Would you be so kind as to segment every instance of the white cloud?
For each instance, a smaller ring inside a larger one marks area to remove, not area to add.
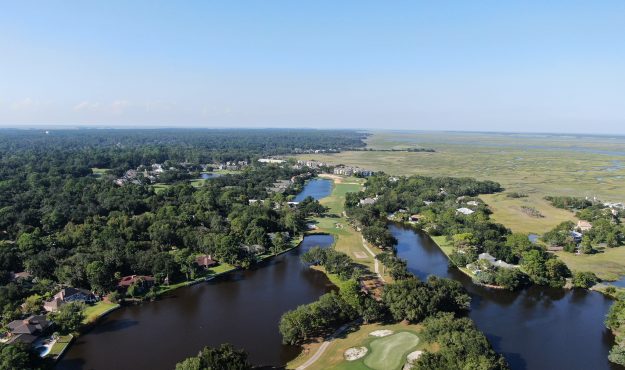
[[[118,115],[123,114],[126,109],[130,106],[129,102],[125,100],[117,100],[113,102],[112,101],[111,107],[112,113]]]
[[[29,97],[26,98],[21,100],[13,103],[12,108],[15,110],[27,110],[37,105],[38,104]]]
[[[72,109],[76,112],[87,111],[94,111],[99,109],[101,103],[95,102],[84,101],[79,103]]]

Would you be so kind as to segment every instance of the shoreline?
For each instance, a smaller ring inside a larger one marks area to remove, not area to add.
[[[60,361],[71,345],[78,338],[86,333],[98,324],[98,322],[111,313],[126,306],[124,303],[117,303],[117,306],[110,308],[93,318],[88,322],[83,323],[77,331],[71,334],[71,339],[61,350],[54,360],[55,363]],[[226,270],[207,276],[175,284],[170,288],[158,292],[154,300],[143,301],[135,302],[134,304],[150,303],[166,294],[181,288],[188,287],[204,282],[208,282],[216,278],[240,269],[240,267],[232,266]],[[261,263],[293,250],[299,247],[307,234],[303,233],[297,239],[293,239],[298,241],[288,248],[275,254],[272,254],[261,256],[257,263]]]

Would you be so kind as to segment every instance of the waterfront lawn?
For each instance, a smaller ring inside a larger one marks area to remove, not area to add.
[[[432,346],[418,340],[419,331],[423,330],[421,325],[417,325],[400,323],[388,325],[376,323],[349,329],[346,334],[333,340],[319,359],[306,369],[310,370],[333,369],[347,370],[368,369],[380,369],[397,370],[401,369],[405,361],[405,356],[409,353],[416,350],[435,350]],[[304,351],[295,359],[287,364],[287,369],[293,369],[307,361],[310,356],[317,352],[320,342],[304,345]],[[366,356],[358,360],[348,362],[344,358],[344,353],[348,348],[365,346],[369,350]],[[392,330],[395,334],[382,338],[374,337],[369,334],[376,330]]]
[[[106,313],[119,307],[121,305],[114,303],[104,301],[100,301],[92,305],[88,305],[83,312],[84,312],[85,316],[83,320],[83,324],[87,324],[91,323],[95,321],[102,315]]]
[[[71,343],[73,339],[73,335],[69,334],[71,335],[60,336],[55,342],[46,356],[47,357],[55,359],[59,357]]]
[[[434,242],[438,245],[441,250],[447,257],[449,261],[450,254],[454,251],[454,247],[452,243],[446,239],[446,236],[430,236]],[[457,266],[457,268],[469,277],[473,278],[473,275],[470,270],[463,266]]]
[[[600,278],[604,280],[618,280],[621,276],[625,275],[625,246],[613,248],[603,248],[599,249],[598,253],[587,255],[583,254],[579,255],[562,251],[556,253],[559,258],[573,271],[587,271],[594,272]]]

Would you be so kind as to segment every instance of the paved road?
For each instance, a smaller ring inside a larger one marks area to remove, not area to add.
[[[315,354],[308,359],[305,363],[297,367],[296,370],[303,370],[309,367],[321,357],[334,338],[339,335],[347,329],[352,323],[350,323],[342,326],[325,341],[321,345]]]
[[[362,240],[363,246],[367,251],[374,259],[374,270],[377,275],[382,282],[386,282],[385,281],[383,277],[379,271],[379,261],[375,258],[375,254],[368,246],[363,236]]]

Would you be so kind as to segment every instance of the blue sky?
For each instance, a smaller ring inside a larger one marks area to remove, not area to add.
[[[293,127],[435,130],[467,130],[614,133],[625,134],[625,1],[428,1],[178,1],[19,1],[5,2],[0,13],[0,125],[22,127],[45,124],[114,126]]]

